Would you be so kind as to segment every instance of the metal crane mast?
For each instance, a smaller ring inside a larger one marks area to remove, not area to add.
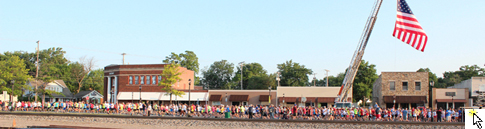
[[[353,84],[353,82],[361,62],[367,44],[376,21],[377,15],[381,6],[382,0],[377,0],[368,19],[365,27],[362,34],[358,45],[356,51],[355,51],[350,64],[348,68],[344,79],[341,87],[339,91],[338,96],[335,101],[338,106],[338,103],[342,103],[347,102],[347,97],[350,89],[351,91]]]

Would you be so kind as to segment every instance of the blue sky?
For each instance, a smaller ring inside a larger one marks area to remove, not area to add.
[[[238,1],[194,1],[166,1],[162,0],[144,1],[112,0],[96,1],[92,0],[56,1],[26,0],[28,1],[0,1],[0,52],[21,50],[31,52],[35,51],[36,41],[40,40],[42,49],[53,47],[62,47],[67,53],[67,58],[75,62],[82,56],[94,57],[97,61],[97,67],[101,68],[110,64],[121,64],[121,53],[127,53],[126,62],[133,64],[144,64],[159,63],[172,52],[181,53],[187,50],[194,51],[199,58],[200,68],[204,69],[214,62],[224,59],[235,64],[242,61],[261,63],[265,69],[272,73],[277,71],[276,65],[292,59],[317,73],[317,78],[324,78],[324,69],[330,69],[329,75],[335,75],[344,71],[348,66],[374,2],[373,0],[329,1],[318,0],[296,1],[292,0]],[[415,71],[422,67],[428,67],[440,77],[444,71],[454,71],[463,65],[478,65],[482,67],[485,63],[485,45],[483,40],[485,15],[483,10],[484,0],[457,1],[447,0],[443,1],[433,0],[408,0],[407,2],[429,37],[425,52],[420,52],[391,36],[396,16],[396,0],[384,0],[363,59],[377,65],[378,75],[382,71]]]

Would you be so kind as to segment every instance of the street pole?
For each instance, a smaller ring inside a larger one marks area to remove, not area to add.
[[[142,100],[141,98],[141,94],[142,86],[140,84],[139,89],[140,93],[139,91],[139,96],[140,102],[139,100],[140,104]]]
[[[434,81],[430,81],[430,88],[431,86],[430,90],[431,89],[429,93],[430,94],[430,98],[429,96],[430,100],[427,101],[430,103],[429,106],[430,109],[433,109],[433,105],[434,107],[433,102],[433,97],[432,99],[433,95],[432,92],[433,94],[433,90],[432,90],[434,85]]]
[[[271,86],[268,87],[269,91],[269,92],[268,96],[269,94],[268,98],[268,100],[269,98],[268,103],[269,101],[268,106],[271,105],[270,101],[271,103]]]
[[[280,72],[277,72],[277,76],[276,79],[278,83],[278,86],[280,86],[280,76],[279,78]]]
[[[191,97],[190,99],[191,95],[191,86],[190,88],[191,84],[191,79],[187,80],[189,81],[189,103],[188,101],[189,109],[189,114],[190,114],[192,110],[191,111],[192,106],[191,103]]]
[[[36,68],[36,78],[35,76],[36,79],[35,90],[33,91],[37,90],[38,86],[38,82],[37,81],[38,77],[39,65],[39,45],[40,41],[37,41],[37,45],[38,45],[36,50],[37,52]],[[35,102],[37,102],[37,93],[33,92],[35,93]]]
[[[14,86],[15,80],[11,80],[12,87],[12,91],[10,95],[11,97],[10,101],[11,101],[13,105],[13,96]],[[13,108],[13,107],[12,106],[12,108]]]
[[[329,70],[325,69],[326,73],[326,87],[328,87],[328,74]]]
[[[243,90],[243,70],[244,62],[245,61],[239,63],[240,66],[240,68],[241,72],[240,70],[241,74],[241,90]]]
[[[123,56],[122,61],[123,65],[125,65],[125,57],[126,53],[122,53],[121,55]]]
[[[132,103],[133,105],[133,101],[134,97],[133,99],[134,93],[132,91]]]

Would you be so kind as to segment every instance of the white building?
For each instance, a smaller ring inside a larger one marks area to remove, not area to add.
[[[49,83],[45,86],[45,90],[46,89],[62,93],[63,95],[54,94],[50,95],[53,97],[51,97],[47,95],[45,96],[46,100],[45,101],[53,102],[56,101],[69,101],[73,99],[73,95],[63,80],[53,80],[53,81]],[[29,95],[34,95],[32,92],[32,91],[36,86],[39,87],[43,87],[44,83],[44,82],[39,80],[37,81],[33,80],[35,81],[29,81],[27,84],[33,89],[26,89],[26,91],[24,94],[24,96]],[[40,94],[38,97],[42,97]]]
[[[465,80],[460,83],[453,85],[455,86],[447,87],[450,88],[468,88],[469,90],[470,99],[473,99],[473,102],[472,104],[469,105],[474,105],[473,103],[478,102],[477,101],[477,100],[480,94],[478,93],[483,92],[485,92],[485,77],[472,77],[471,79]]]

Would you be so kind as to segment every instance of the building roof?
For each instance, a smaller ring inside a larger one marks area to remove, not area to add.
[[[81,98],[93,92],[98,92],[94,90],[89,90],[87,91],[81,91],[73,96],[75,97],[73,98]]]
[[[69,99],[73,98],[73,94],[71,92],[68,88],[63,88],[62,92],[60,93],[64,94],[64,96],[62,95],[56,94],[52,94],[52,98],[69,98]],[[51,98],[48,96],[46,96],[46,98]]]

